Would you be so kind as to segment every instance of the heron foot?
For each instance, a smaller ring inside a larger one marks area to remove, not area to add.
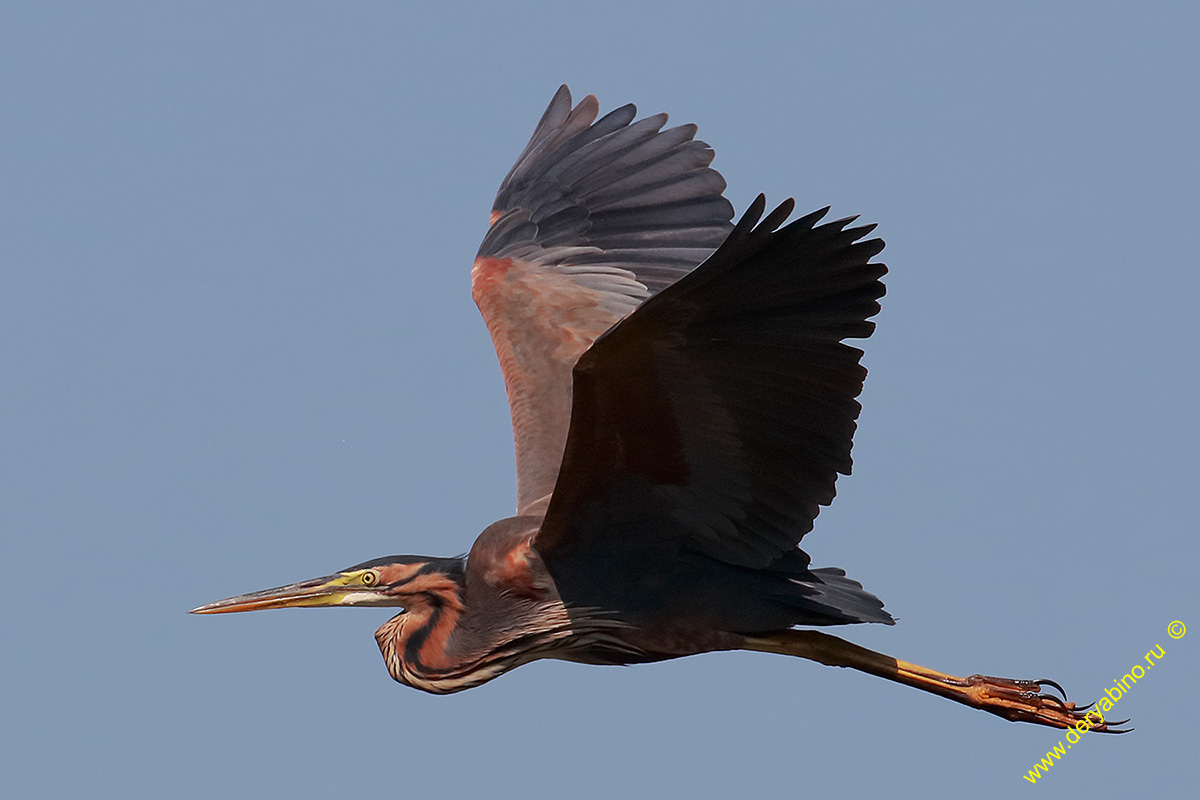
[[[1130,720],[1107,720],[1089,704],[1081,706],[1067,700],[1065,691],[1055,682],[1047,679],[1021,680],[975,674],[963,679],[948,680],[961,686],[964,693],[963,702],[1012,721],[1030,722],[1060,728],[1074,728],[1082,726],[1083,730],[1110,733],[1123,733],[1129,730],[1117,728]],[[1047,686],[1056,689],[1060,696],[1044,691]]]

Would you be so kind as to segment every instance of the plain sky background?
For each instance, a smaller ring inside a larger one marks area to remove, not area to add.
[[[1197,219],[1200,215],[1200,11],[1186,3],[939,3],[140,3],[6,2],[0,12],[0,566],[3,574],[0,787],[6,797],[977,797],[1195,797],[1200,623],[1196,576],[1198,453]],[[1077,700],[1092,700],[1158,643],[1167,655],[1117,707],[1138,729],[1125,737],[1087,736],[1034,787],[1021,778],[1062,734],[1003,720],[861,674],[764,654],[722,654],[625,669],[542,662],[455,697],[433,697],[392,683],[371,637],[387,610],[290,611],[203,618],[184,614],[205,601],[320,575],[388,553],[457,554],[515,503],[511,435],[499,368],[469,293],[469,269],[496,189],[560,82],[611,109],[626,102],[700,126],[739,213],[758,192],[878,223],[891,273],[873,340],[854,470],[804,543],[818,565],[840,565],[883,599],[900,624],[842,629],[853,641],[950,672],[1057,678]],[[1165,632],[1176,618],[1194,626],[1180,641]]]

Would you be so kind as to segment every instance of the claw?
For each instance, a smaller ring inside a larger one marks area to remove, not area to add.
[[[1047,693],[1041,693],[1034,695],[1034,697],[1054,703],[1065,710],[1072,711],[1070,710],[1080,711],[1084,709],[1075,707],[1075,708],[1069,707],[1067,703],[1062,699],[1056,695]]]
[[[1059,693],[1064,701],[1068,699],[1065,690],[1056,682],[1049,679],[1044,678],[1036,680],[1035,683],[1049,685],[1056,689]]]

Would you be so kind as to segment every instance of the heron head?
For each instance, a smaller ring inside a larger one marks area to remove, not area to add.
[[[464,569],[462,559],[441,559],[416,556],[388,556],[359,564],[326,576],[266,590],[236,596],[197,607],[189,612],[195,614],[212,614],[295,607],[363,606],[390,607],[408,607],[417,597],[436,588],[443,590],[448,580],[461,584]]]

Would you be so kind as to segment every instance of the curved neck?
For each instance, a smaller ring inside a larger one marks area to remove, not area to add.
[[[382,625],[375,635],[391,677],[402,683],[437,694],[451,693],[480,685],[521,664],[541,657],[571,637],[572,623],[547,576],[532,562],[528,544],[529,532],[517,536],[515,531],[484,533],[474,547],[463,571],[443,572],[431,563],[422,564],[412,576],[405,576],[389,591],[407,611]]]

